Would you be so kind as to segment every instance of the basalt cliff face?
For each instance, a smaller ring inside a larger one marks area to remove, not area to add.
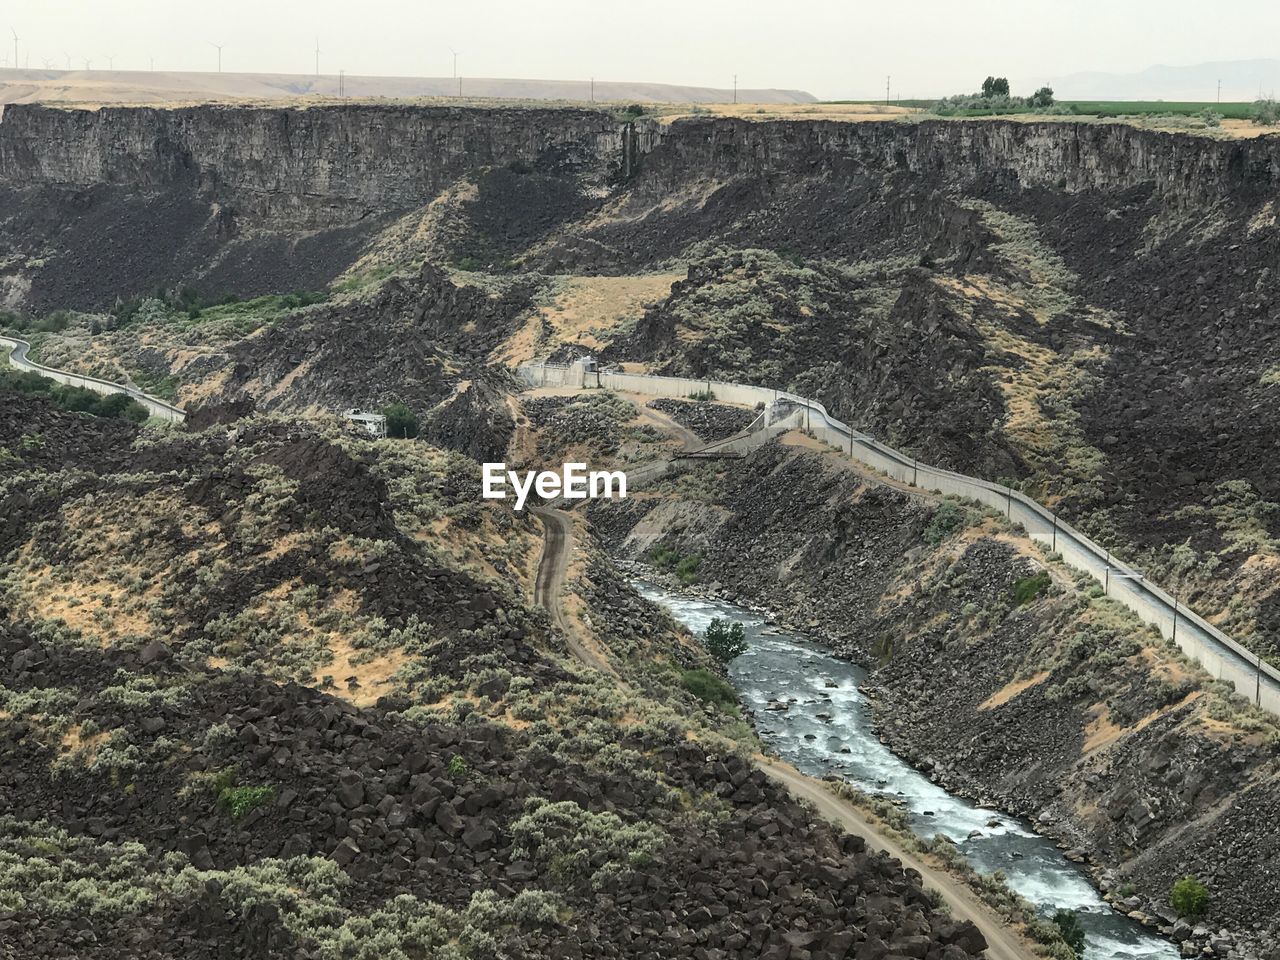
[[[6,226],[3,302],[11,308],[100,307],[108,297],[149,291],[158,285],[200,280],[218,292],[253,293],[327,283],[358,260],[398,216],[424,210],[464,182],[474,185],[496,169],[534,177],[518,194],[503,198],[572,240],[545,230],[529,239],[533,266],[613,272],[680,253],[679,246],[652,242],[652,231],[672,232],[671,217],[652,217],[651,205],[708,184],[735,184],[699,212],[699,229],[729,223],[745,200],[760,202],[803,184],[847,182],[869,189],[889,206],[885,228],[901,228],[927,201],[885,189],[904,177],[936,189],[959,185],[1079,192],[1149,192],[1180,208],[1274,192],[1280,179],[1280,143],[1270,138],[1231,143],[1097,123],[747,121],[731,119],[623,120],[604,110],[400,106],[121,108],[85,110],[11,104],[0,116],[0,215]],[[612,201],[623,223],[583,219]],[[547,199],[569,188],[583,202],[546,208]],[[697,233],[692,229],[675,231],[683,241]],[[647,221],[628,225],[629,213]]]
[[[130,296],[181,283],[194,283],[208,292],[246,296],[324,286],[357,261],[398,217],[427,207],[460,182],[494,169],[518,171],[543,187],[552,182],[578,195],[601,195],[609,182],[627,174],[634,155],[648,140],[604,111],[572,109],[457,109],[430,107],[227,108],[67,110],[24,105],[7,107],[0,119],[0,219],[6,224],[0,305],[37,311],[108,306],[116,296]]]
[[[817,172],[836,174],[861,168],[889,173],[897,171],[954,184],[987,178],[1024,187],[1044,186],[1067,191],[1091,190],[1120,191],[1147,186],[1163,197],[1189,202],[1215,200],[1228,193],[1275,190],[1280,181],[1280,141],[1274,138],[1228,141],[1142,130],[1122,123],[1084,123],[993,121],[876,122],[856,123],[693,119],[677,122],[645,165],[646,177],[655,186],[671,188],[691,171],[722,178],[752,175],[809,176]]]
[[[13,187],[85,188],[108,184],[143,191],[185,186],[233,209],[237,215],[292,229],[348,223],[371,214],[428,203],[449,183],[480,168],[517,164],[559,163],[603,168],[622,159],[624,126],[598,110],[495,109],[482,111],[428,107],[319,107],[310,109],[201,107],[182,109],[123,108],[68,110],[35,106],[9,106],[0,123],[0,182]]]

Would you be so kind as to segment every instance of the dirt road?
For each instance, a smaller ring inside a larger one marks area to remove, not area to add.
[[[1005,925],[963,884],[946,873],[930,867],[870,824],[856,807],[834,795],[820,782],[801,774],[789,765],[776,761],[758,761],[759,768],[773,779],[787,787],[794,797],[811,802],[823,817],[867,841],[870,846],[884,851],[921,875],[927,888],[937,890],[945,899],[956,919],[973,921],[988,942],[987,956],[994,960],[1042,960],[1027,943]]]
[[[544,529],[543,549],[539,558],[534,590],[534,601],[549,612],[553,621],[563,634],[571,652],[579,661],[598,670],[617,676],[617,672],[605,658],[582,642],[577,627],[565,613],[563,605],[563,588],[573,543],[573,519],[566,511],[550,507],[530,507],[532,513],[542,522]]]

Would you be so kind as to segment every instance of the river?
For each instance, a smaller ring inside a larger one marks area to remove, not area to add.
[[[743,702],[754,711],[758,734],[778,755],[806,774],[820,777],[835,774],[866,791],[897,798],[909,814],[912,829],[921,836],[947,835],[975,868],[985,873],[1003,870],[1011,887],[1049,916],[1059,908],[1076,911],[1086,931],[1085,960],[1178,960],[1179,950],[1134,921],[1113,911],[1101,898],[1083,871],[1025,822],[949,794],[892,753],[875,737],[860,686],[867,672],[821,647],[772,626],[761,616],[737,605],[674,594],[645,581],[635,581],[635,587],[694,633],[701,633],[714,617],[742,622],[750,647],[730,665],[729,674]],[[791,702],[787,711],[766,709],[770,701]]]

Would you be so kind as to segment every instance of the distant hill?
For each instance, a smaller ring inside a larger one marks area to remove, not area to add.
[[[336,97],[340,92],[337,75],[120,71],[1,70],[0,75],[0,103],[45,102],[108,104],[169,103],[233,100],[275,100],[304,97]],[[385,98],[448,97],[485,98],[619,102],[724,103],[734,100],[731,89],[639,82],[595,81],[594,90],[591,81],[466,78],[451,78],[347,76],[342,80],[342,94],[354,98]],[[739,89],[736,96],[740,103],[784,104],[817,102],[814,96],[801,90]]]
[[[1221,99],[1225,102],[1254,101],[1262,94],[1268,96],[1280,91],[1280,59],[1250,60],[1215,62],[1184,66],[1154,66],[1140,72],[1127,74],[1095,72],[1074,73],[1051,81],[1058,98],[1070,100],[1129,100],[1214,101],[1218,95],[1218,81],[1222,82]]]

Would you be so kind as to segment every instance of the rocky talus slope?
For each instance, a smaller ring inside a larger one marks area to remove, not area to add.
[[[545,614],[527,600],[542,533],[533,520],[481,499],[476,462],[425,444],[362,441],[329,422],[226,415],[204,432],[160,432],[53,410],[41,399],[4,395],[0,415],[0,954],[27,957],[571,958],[916,956],[922,960],[966,960],[985,946],[974,927],[947,919],[899,864],[820,822],[753,767],[738,714],[699,700],[680,684],[682,670],[713,669],[704,653],[602,566],[574,578],[584,614],[628,681],[626,689],[575,662]]]
[[[697,471],[627,503],[592,505],[597,533],[626,557],[643,559],[659,548],[668,555],[697,556],[700,581],[718,593],[766,606],[873,670],[870,687],[880,732],[885,742],[948,788],[1026,816],[1085,858],[1104,887],[1197,950],[1213,941],[1222,955],[1261,956],[1276,948],[1280,902],[1267,882],[1280,851],[1269,825],[1280,804],[1280,728],[1196,670],[1177,651],[993,518],[966,506],[879,484],[816,452],[774,443],[752,454],[741,468]],[[1167,900],[1173,882],[1188,872],[1200,876],[1212,889],[1213,902],[1204,927],[1179,923]]]

